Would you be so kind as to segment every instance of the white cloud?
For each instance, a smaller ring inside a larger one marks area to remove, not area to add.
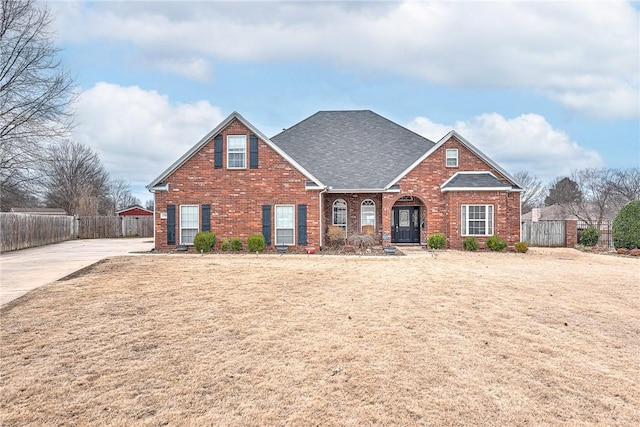
[[[153,66],[199,80],[210,79],[211,63],[216,60],[248,62],[313,60],[359,71],[373,71],[406,75],[453,87],[512,88],[540,93],[571,109],[599,117],[637,117],[640,113],[638,82],[640,78],[640,12],[628,1],[593,2],[404,2],[399,3],[321,2],[234,2],[153,2],[56,4],[62,39],[79,43],[94,39],[117,40],[134,45]]]
[[[220,109],[206,101],[185,104],[172,102],[169,98],[154,91],[146,91],[136,86],[126,87],[102,82],[87,90],[81,92],[76,105],[78,126],[73,130],[73,138],[97,151],[107,170],[113,178],[122,178],[129,182],[142,202],[151,198],[151,194],[143,188],[202,138],[224,118]]]
[[[424,117],[417,117],[408,124],[408,128],[436,142],[452,129],[454,129],[484,153],[496,161],[508,171],[514,173],[522,170],[536,175],[546,183],[558,176],[568,176],[572,170],[593,167],[603,167],[603,162],[598,152],[582,147],[564,132],[554,128],[542,116],[535,114],[524,114],[509,120],[497,113],[487,113],[465,121],[458,121],[451,125],[438,124]]]

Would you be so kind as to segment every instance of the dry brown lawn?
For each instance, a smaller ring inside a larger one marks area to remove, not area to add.
[[[38,289],[1,308],[1,372],[0,423],[5,425],[541,425],[640,425],[640,260],[584,253],[566,249],[534,249],[525,255],[510,253],[421,252],[402,257],[271,255],[155,255],[113,258],[92,267],[85,274]]]

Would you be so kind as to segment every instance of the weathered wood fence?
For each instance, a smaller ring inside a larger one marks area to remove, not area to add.
[[[536,222],[528,221],[521,222],[522,241],[526,242],[529,246],[550,247],[562,247],[566,246],[566,226],[565,221],[540,221]]]
[[[5,252],[56,243],[74,239],[134,237],[153,237],[153,216],[148,216],[135,217],[131,216],[85,216],[81,217],[40,215],[13,213],[0,213],[0,252]]]
[[[17,213],[0,213],[1,252],[11,251],[61,242],[75,238],[76,234],[75,225],[75,218],[71,216],[34,215]]]
[[[84,239],[99,238],[138,237],[153,237],[153,217],[149,216],[134,217],[132,216],[83,216],[77,218],[78,224],[78,238]]]

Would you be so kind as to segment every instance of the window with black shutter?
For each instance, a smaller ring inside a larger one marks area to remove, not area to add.
[[[307,205],[298,205],[298,245],[303,246],[307,245]]]
[[[265,242],[267,246],[271,245],[271,205],[262,205],[262,233],[265,239]]]
[[[202,222],[201,231],[210,231],[210,205],[208,204],[203,204],[201,208],[202,212]]]
[[[217,135],[214,139],[214,168],[219,169],[223,167],[223,140],[222,135]]]
[[[175,208],[175,205],[167,205],[167,245],[175,245],[176,239],[176,235],[175,231],[176,227]]]
[[[250,138],[250,168],[253,169],[257,169],[258,167],[258,139],[256,135],[251,135]]]

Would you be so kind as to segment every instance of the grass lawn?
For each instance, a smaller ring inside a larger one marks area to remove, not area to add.
[[[446,425],[640,425],[640,260],[584,253],[567,249],[533,249],[528,254],[464,252],[415,253],[402,257],[378,257],[299,255],[152,255],[113,258],[89,268],[82,274],[38,289],[1,308],[0,425]]]

